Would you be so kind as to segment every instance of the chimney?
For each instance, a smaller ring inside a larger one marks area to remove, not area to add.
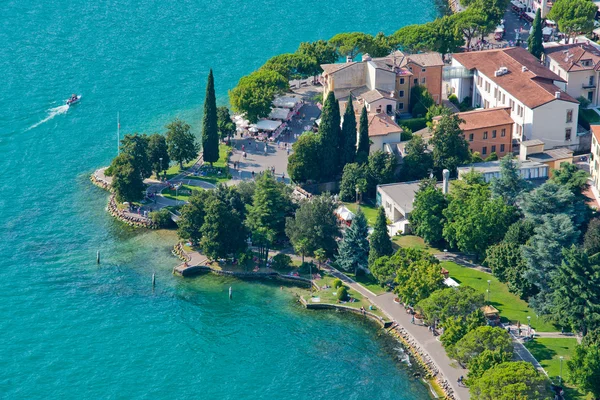
[[[354,61],[353,60],[352,57],[348,55],[346,58],[346,63],[350,63]]]
[[[448,169],[444,169],[442,173],[443,179],[443,186],[442,188],[443,194],[447,195],[449,191],[449,171]]]
[[[528,152],[528,147],[523,145],[523,143],[522,141],[520,145],[519,160],[521,161],[525,161],[527,160]]]
[[[526,66],[522,66],[521,70],[523,71],[521,72],[526,72],[528,70]]]
[[[370,61],[372,60],[371,56],[367,53],[366,53],[362,55],[362,59],[363,63],[365,61]]]
[[[555,97],[556,99],[560,99],[561,97],[561,93],[560,91],[556,91],[555,93]]]

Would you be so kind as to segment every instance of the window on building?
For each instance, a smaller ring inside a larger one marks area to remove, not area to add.
[[[506,135],[506,129],[504,128],[502,129],[501,130],[501,137],[505,137]]]
[[[486,155],[487,153],[487,148],[485,145],[482,149],[482,155]]]
[[[404,103],[399,103],[399,109],[402,110],[404,109]]]
[[[488,100],[484,100],[484,108],[489,108],[489,104]]]
[[[415,86],[418,85],[418,79],[414,79],[414,81],[413,82]]]
[[[513,100],[511,99],[510,98],[509,103],[510,107],[513,112],[515,109],[515,104]]]
[[[422,72],[426,72],[426,68],[422,68],[421,70]]]
[[[404,90],[400,90],[399,93],[399,97],[402,98],[404,97]]]
[[[503,92],[502,97],[502,103],[504,104],[506,102],[505,95]]]
[[[573,119],[573,109],[568,109],[570,110],[567,110],[566,118],[566,122],[569,123],[571,123]]]
[[[400,78],[400,84],[403,85],[405,84],[405,78]]]
[[[504,152],[505,150],[505,146],[506,145],[502,144],[500,146],[500,152]]]
[[[483,133],[483,138],[484,140],[488,138],[488,133],[489,132],[485,131]]]
[[[478,86],[482,86],[482,79],[479,75],[477,78],[477,84]]]
[[[496,87],[494,90],[494,98],[497,99],[498,97],[498,90]]]
[[[426,83],[426,78],[424,77],[422,78],[421,79],[421,83],[424,84]]]
[[[497,130],[492,130],[492,138],[496,138],[497,132]]]
[[[565,139],[566,141],[570,141],[571,140],[571,136],[572,130],[571,128],[566,128],[565,131]]]
[[[486,92],[490,93],[490,83],[488,82],[485,83],[485,88]]]
[[[469,135],[469,141],[472,142],[473,142],[474,138],[474,134],[472,133],[470,134]]]
[[[496,145],[492,145],[491,148],[491,152],[496,152]]]

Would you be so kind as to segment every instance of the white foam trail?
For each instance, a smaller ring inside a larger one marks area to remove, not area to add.
[[[27,130],[29,130],[33,129],[42,124],[52,119],[58,115],[66,113],[69,109],[69,107],[67,104],[52,108],[48,110],[48,114],[45,118],[28,128]]]

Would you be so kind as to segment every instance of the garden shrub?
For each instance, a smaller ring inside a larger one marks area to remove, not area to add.
[[[311,262],[303,262],[298,269],[298,272],[304,274],[309,274],[309,273],[317,271],[317,268],[315,264]]]
[[[341,280],[336,278],[336,280],[335,278],[332,284],[333,288],[337,289],[338,288],[342,286],[343,286],[343,284]]]
[[[290,266],[292,262],[291,257],[285,254],[278,254],[273,257],[273,261],[271,265],[272,268],[276,270],[288,269]]]
[[[425,128],[427,125],[427,121],[425,117],[421,117],[423,118],[416,118],[401,120],[400,123],[403,129],[407,129],[411,131],[411,132],[415,132]]]
[[[337,293],[337,299],[340,301],[344,301],[348,299],[348,291],[346,287],[344,286],[342,286],[338,288]]]
[[[456,94],[451,94],[448,98],[449,101],[453,104],[457,106],[459,106],[459,102],[460,103]]]

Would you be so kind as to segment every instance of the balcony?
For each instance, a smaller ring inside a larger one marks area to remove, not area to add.
[[[596,87],[596,83],[594,82],[590,82],[586,83],[583,83],[582,86],[583,89],[595,89]]]

